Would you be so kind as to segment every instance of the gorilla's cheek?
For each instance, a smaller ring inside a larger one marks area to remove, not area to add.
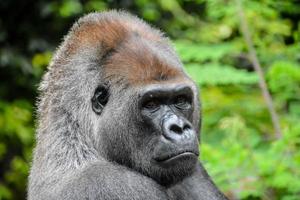
[[[102,156],[111,161],[117,162],[118,163],[122,165],[130,166],[131,164],[131,146],[130,141],[128,138],[128,134],[124,133],[124,129],[120,128],[121,127],[116,124],[113,123],[109,124],[105,125],[107,126],[103,126],[101,131],[99,131],[99,141],[100,139],[99,148],[101,153],[102,151]]]

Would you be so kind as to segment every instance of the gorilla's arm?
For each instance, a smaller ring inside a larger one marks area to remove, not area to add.
[[[168,198],[164,190],[157,184],[153,180],[122,166],[109,163],[110,162],[99,162],[91,165],[76,174],[71,175],[67,180],[64,180],[65,184],[59,189],[55,197],[49,199],[64,200],[80,200],[84,199],[93,200],[122,200],[164,200]]]
[[[168,193],[171,198],[171,199],[178,200],[183,200],[181,199],[188,200],[227,200],[227,199],[217,188],[210,178],[206,171],[201,162],[199,162],[196,168],[196,170],[192,175],[187,178],[186,178],[181,182],[175,185],[168,189]]]

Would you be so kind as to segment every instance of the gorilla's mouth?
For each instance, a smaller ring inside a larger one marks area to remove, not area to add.
[[[161,164],[172,164],[180,160],[186,160],[198,158],[198,153],[197,153],[190,151],[185,151],[174,154],[171,154],[164,156],[156,158],[155,157],[155,161]]]

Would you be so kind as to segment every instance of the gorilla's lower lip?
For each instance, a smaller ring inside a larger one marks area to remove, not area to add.
[[[181,153],[174,155],[163,158],[159,158],[155,159],[157,162],[162,163],[170,163],[174,161],[179,159],[183,159],[193,157],[198,157],[198,155],[196,153],[192,152],[184,152],[182,153]]]

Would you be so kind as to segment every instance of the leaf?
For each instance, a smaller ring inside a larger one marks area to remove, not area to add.
[[[12,192],[9,188],[2,184],[0,184],[0,198],[1,200],[4,199],[12,199]]]
[[[198,44],[194,44],[182,41],[177,41],[175,44],[176,49],[180,56],[183,61],[183,62],[200,61],[198,62],[211,61],[217,61],[227,54],[231,52],[234,52],[234,48],[231,44],[225,43],[217,44],[206,45],[202,44],[202,45]]]
[[[233,67],[227,66],[226,65],[222,66],[217,64],[207,64],[203,65],[195,64],[186,64],[186,69],[188,73],[192,78],[194,80],[199,84],[202,85],[218,85],[239,84],[257,84],[258,80],[258,76],[254,73],[250,73],[245,71],[234,69]]]
[[[270,69],[267,74],[267,76],[268,84],[272,92],[277,93],[281,99],[286,100],[290,99],[291,98],[295,98],[300,99],[300,66],[295,63],[287,61],[277,61],[272,64],[272,65]]]
[[[81,3],[77,0],[65,0],[62,5],[59,9],[59,12],[62,17],[67,17],[78,14],[81,12],[82,12],[82,7]]]

